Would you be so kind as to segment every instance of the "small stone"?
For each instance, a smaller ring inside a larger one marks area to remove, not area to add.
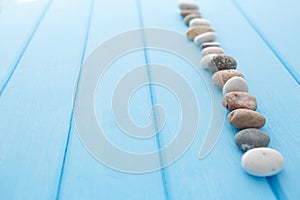
[[[188,9],[192,9],[196,10],[199,9],[198,3],[190,1],[181,1],[178,3],[178,7],[183,10]]]
[[[257,105],[256,98],[252,95],[249,94],[245,92],[230,92],[225,95],[222,101],[223,106],[230,111],[241,108],[253,110],[255,111],[257,109]]]
[[[211,61],[209,65],[210,65],[210,69],[214,72],[222,70],[231,69],[236,69],[237,65],[237,63],[235,59],[230,56],[226,55],[221,55],[214,57]]]
[[[213,74],[212,78],[213,82],[218,88],[222,89],[225,83],[231,78],[236,76],[239,77],[244,78],[243,74],[237,70],[231,69],[227,70],[222,70],[217,72]]]
[[[187,30],[186,34],[188,38],[194,40],[195,37],[200,35],[201,34],[208,32],[214,32],[214,30],[209,27],[205,26],[199,26],[195,27],[191,27]]]
[[[216,42],[205,42],[201,44],[200,47],[202,50],[208,47],[220,47],[221,46],[220,43]]]
[[[188,25],[191,20],[197,18],[201,18],[201,14],[200,13],[198,14],[193,13],[191,14],[190,14],[184,17],[184,22]]]
[[[255,176],[262,177],[272,176],[279,173],[283,168],[284,164],[284,159],[282,155],[277,151],[273,149],[264,147],[260,147],[262,148],[255,148],[248,151],[243,155],[241,160],[241,164],[245,171],[250,174]]]
[[[224,95],[230,92],[248,92],[248,85],[247,83],[243,78],[239,77],[233,77],[231,78],[224,84],[223,89],[223,95]]]
[[[254,128],[260,128],[264,126],[266,122],[266,120],[264,116],[259,113],[258,112],[247,109],[237,109],[229,113],[228,118],[229,123],[233,126],[239,129]]]
[[[204,68],[208,69],[209,65],[209,63],[212,59],[213,57],[217,55],[218,54],[209,54],[201,58],[200,65]]]
[[[194,42],[198,45],[204,42],[210,42],[214,41],[217,35],[216,34],[214,31],[210,31],[203,33],[199,35],[194,38]]]
[[[241,149],[245,151],[247,151],[254,148],[265,147],[267,147],[270,141],[270,139],[269,135],[262,131],[258,129],[252,128],[248,128],[250,129],[245,129],[241,131],[236,134],[234,139],[237,146]]]
[[[224,52],[222,48],[218,47],[209,47],[205,48],[205,49],[201,51],[201,53],[203,57],[209,54],[224,54]]]
[[[190,28],[191,27],[198,26],[210,26],[210,21],[206,19],[202,18],[194,18],[196,19],[192,19],[189,23]]]
[[[196,14],[200,15],[200,12],[197,10],[190,9],[186,10],[182,10],[181,12],[181,16],[184,17],[190,14]]]

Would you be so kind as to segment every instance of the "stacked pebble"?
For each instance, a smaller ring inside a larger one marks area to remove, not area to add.
[[[255,176],[262,176],[262,177],[275,175],[282,170],[284,163],[283,156],[277,151],[267,147],[270,141],[269,135],[260,130],[265,125],[266,121],[264,116],[256,111],[257,107],[256,97],[248,93],[248,85],[244,78],[243,74],[237,70],[237,62],[233,57],[226,55],[218,42],[214,42],[216,35],[215,30],[211,28],[209,20],[202,18],[198,4],[194,2],[186,1],[188,2],[180,2],[178,5],[181,10],[181,16],[184,17],[184,21],[189,27],[186,33],[187,37],[195,42],[201,48],[202,58],[200,62],[201,66],[213,72],[212,80],[214,84],[222,90],[224,97],[222,103],[225,108],[229,111],[228,118],[229,123],[240,130],[235,136],[235,143],[240,149],[246,152],[242,157],[241,162],[242,166],[246,172]]]

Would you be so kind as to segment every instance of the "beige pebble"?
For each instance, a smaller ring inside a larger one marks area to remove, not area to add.
[[[178,7],[183,10],[188,9],[199,9],[199,6],[197,2],[189,1],[181,1],[178,3]]]
[[[233,126],[240,129],[251,128],[260,128],[264,126],[266,122],[266,120],[264,116],[259,113],[258,112],[247,109],[237,109],[229,113],[228,118],[229,123]]]
[[[239,77],[244,78],[243,74],[240,71],[232,69],[228,69],[230,70],[222,70],[217,72],[213,74],[212,78],[214,85],[215,85],[219,88],[222,89],[225,83],[231,78],[236,76]]]
[[[248,85],[247,83],[243,78],[239,77],[233,77],[231,78],[224,84],[223,89],[223,95],[224,95],[230,92],[237,92],[235,91],[244,92],[248,92]]]
[[[257,104],[256,99],[253,95],[243,92],[230,92],[225,95],[222,101],[223,106],[230,111],[241,108],[253,110],[255,111],[257,108]]]
[[[201,51],[202,57],[203,57],[209,54],[224,54],[224,52],[222,48],[218,47],[209,47],[205,48],[205,49]]]
[[[216,34],[214,31],[214,30],[212,31],[208,31],[201,34],[200,34],[194,38],[194,42],[198,45],[204,42],[210,42],[214,41],[217,35]]]
[[[209,63],[212,59],[213,57],[217,55],[218,54],[209,54],[201,58],[200,65],[204,68],[208,69],[209,65]]]
[[[194,18],[196,19],[192,19],[189,23],[190,28],[191,27],[198,26],[210,26],[210,21],[206,19],[202,18]]]
[[[198,10],[194,10],[188,9],[190,10],[182,10],[181,12],[181,16],[184,17],[185,17],[190,14],[196,14],[200,15],[200,12]]]
[[[191,27],[187,30],[186,34],[188,38],[194,40],[196,36],[200,36],[198,35],[208,32],[214,32],[214,30],[209,27],[205,26],[199,26],[195,27]]]

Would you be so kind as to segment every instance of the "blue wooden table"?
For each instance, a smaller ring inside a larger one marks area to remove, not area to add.
[[[190,64],[166,52],[151,50],[136,51],[121,58],[113,64],[103,77],[97,90],[96,101],[102,99],[96,108],[96,114],[111,141],[116,145],[129,151],[143,153],[156,150],[166,145],[172,140],[180,122],[178,103],[172,95],[159,86],[149,85],[141,88],[132,98],[129,108],[132,120],[141,125],[149,124],[148,110],[156,103],[164,105],[169,117],[164,128],[159,135],[146,141],[136,140],[123,134],[116,125],[110,109],[110,99],[116,82],[134,66],[145,65],[151,74],[150,63],[158,63],[172,66],[178,73],[182,74],[193,88],[198,99],[201,119],[195,140],[186,153],[173,164],[155,172],[138,174],[126,173],[112,169],[98,162],[85,148],[79,138],[74,121],[74,104],[80,70],[84,61],[97,46],[115,35],[138,28],[153,27],[168,29],[184,34],[187,28],[180,17],[176,1],[172,0],[118,0],[2,0],[0,18],[0,199],[176,199],[300,199],[300,87],[299,34],[299,1],[293,0],[284,1],[234,0],[199,0],[201,11],[204,17],[210,20],[213,27],[218,33],[218,40],[227,54],[231,55],[238,60],[238,69],[243,72],[250,87],[250,93],[256,96],[258,101],[258,111],[266,115],[267,123],[263,130],[270,134],[271,141],[270,146],[280,151],[285,158],[285,168],[279,175],[268,178],[256,178],[245,173],[239,164],[242,153],[235,145],[233,139],[235,130],[226,122],[216,146],[205,159],[199,159],[199,149],[203,142],[210,121],[212,105],[209,93],[205,84]],[[221,92],[216,87],[211,91],[221,98]],[[226,112],[220,103],[218,107],[226,116]]]

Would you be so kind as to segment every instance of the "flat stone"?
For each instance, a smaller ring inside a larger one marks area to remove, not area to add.
[[[182,10],[181,12],[181,16],[184,17],[190,14],[196,14],[200,15],[200,12],[197,10],[190,9],[186,10]]]
[[[193,10],[199,9],[199,7],[198,3],[191,1],[181,1],[178,3],[178,7],[183,10],[188,9],[195,9]]]
[[[195,37],[201,34],[208,32],[215,31],[209,27],[205,26],[198,26],[196,27],[191,27],[186,31],[186,35],[188,38],[193,40]]]
[[[222,48],[218,47],[209,47],[205,48],[205,49],[201,51],[202,57],[203,57],[209,54],[224,54],[224,52]]]
[[[239,77],[244,78],[243,74],[240,71],[232,69],[228,69],[230,70],[222,70],[217,72],[213,74],[212,78],[214,85],[215,85],[219,88],[222,89],[225,83],[231,78],[236,76]]]
[[[241,160],[241,164],[245,171],[250,174],[255,176],[262,177],[272,176],[279,173],[282,170],[284,166],[284,159],[280,152],[277,151],[273,149],[264,147],[260,147],[262,148],[255,148],[248,151],[243,155]]]
[[[248,128],[250,129],[246,129],[242,130],[236,134],[234,139],[237,146],[241,149],[245,151],[247,151],[254,148],[263,147],[267,147],[270,141],[270,139],[269,135],[262,131],[258,129],[252,128]]]
[[[197,18],[201,18],[201,14],[200,13],[198,14],[193,13],[191,14],[190,14],[184,17],[184,21],[188,26],[189,24],[189,22],[193,19]]]
[[[196,19],[192,19],[189,23],[190,28],[191,27],[198,26],[210,26],[210,21],[206,19],[202,18],[194,18]]]
[[[222,91],[223,89],[223,95],[224,95],[230,92],[248,92],[248,85],[247,83],[243,78],[239,77],[233,77],[229,79],[224,85]]]
[[[209,54],[201,58],[200,65],[204,68],[209,69],[209,63],[212,59],[213,57],[217,55],[218,54]]]
[[[216,42],[205,42],[201,44],[200,47],[202,50],[208,47],[220,47],[221,46],[220,43]]]
[[[235,59],[230,56],[226,55],[221,55],[214,57],[211,61],[209,65],[211,70],[214,72],[222,70],[231,69],[236,69],[237,65],[237,63]]]
[[[256,98],[252,95],[245,92],[230,92],[225,95],[222,101],[223,106],[230,111],[241,108],[253,110],[255,111],[257,109],[257,105]]]
[[[266,122],[266,120],[264,116],[259,113],[258,112],[247,109],[237,109],[235,110],[234,110],[228,114],[228,122],[233,126],[239,129],[254,128],[260,128],[264,126]]]
[[[210,42],[214,41],[217,35],[216,34],[216,33],[212,31],[210,31],[200,34],[194,38],[194,42],[198,45],[204,42]]]

